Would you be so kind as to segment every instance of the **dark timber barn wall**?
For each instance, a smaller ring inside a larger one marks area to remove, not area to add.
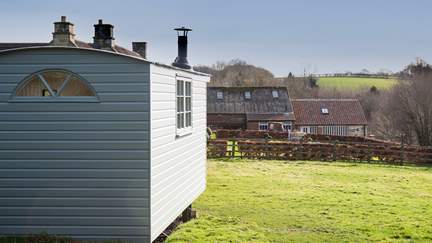
[[[111,53],[73,48],[44,48],[10,51],[0,54],[0,231],[0,235],[13,233],[18,234],[39,233],[43,231],[54,234],[64,234],[79,238],[95,239],[108,237],[148,242],[150,229],[149,188],[149,64],[144,61]],[[75,73],[87,80],[97,93],[100,102],[87,103],[71,102],[60,103],[14,102],[10,100],[17,85],[27,76],[38,71],[52,68],[63,68]]]

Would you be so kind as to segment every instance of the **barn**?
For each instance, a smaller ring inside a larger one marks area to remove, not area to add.
[[[100,21],[95,26],[94,43],[85,43],[76,39],[73,25],[63,17],[61,21],[55,23],[53,39],[50,43],[16,43],[0,44],[0,92],[0,235],[15,235],[45,232],[81,239],[99,240],[116,239],[132,242],[151,242],[185,210],[206,188],[206,87],[209,80],[208,75],[193,71],[186,62],[187,28],[179,29],[179,55],[173,65],[165,65],[149,61],[145,56],[145,44],[135,43],[133,52],[114,44],[113,26]]]
[[[266,131],[271,130],[282,130],[284,131],[291,130],[295,119],[291,102],[287,88],[275,86],[276,87],[207,87],[208,96],[207,105],[208,126],[214,129],[241,129]]]

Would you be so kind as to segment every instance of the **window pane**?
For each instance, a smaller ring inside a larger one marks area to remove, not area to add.
[[[16,96],[42,96],[44,92],[42,91],[46,89],[47,89],[44,85],[39,79],[38,77],[34,76],[29,80],[16,92]]]
[[[59,90],[62,85],[69,74],[61,71],[48,71],[50,72],[45,72],[41,74],[45,80],[49,85],[52,90]]]
[[[184,112],[184,97],[178,97],[178,111],[180,112]]]
[[[176,109],[177,107],[177,112],[183,111],[182,110],[182,105],[181,100],[184,98],[181,97],[177,97],[177,105]]]
[[[181,115],[179,112],[177,115],[177,128],[181,128]]]
[[[180,128],[184,128],[184,125],[185,117],[184,113],[180,113],[181,118],[180,123],[181,127],[180,125]]]
[[[186,111],[191,111],[191,97],[187,97],[186,100]]]
[[[93,93],[85,83],[76,77],[71,77],[70,79],[63,89],[60,93],[59,96],[94,96]]]
[[[191,82],[185,82],[186,90],[186,96],[191,96]]]
[[[221,91],[217,91],[217,99],[223,99],[223,92]]]
[[[192,119],[191,114],[192,116],[191,112],[187,112],[189,113],[186,113],[186,126],[189,127],[192,125]]]
[[[177,95],[180,96],[184,95],[184,82],[179,80],[177,82]]]

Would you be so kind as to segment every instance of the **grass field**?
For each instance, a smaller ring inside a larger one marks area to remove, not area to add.
[[[318,83],[319,87],[330,88],[334,88],[344,90],[351,90],[358,89],[364,87],[369,88],[375,85],[379,89],[387,89],[396,83],[397,81],[396,79],[388,78],[390,79],[380,78],[356,77],[320,77]]]
[[[197,219],[180,226],[178,230],[168,238],[168,242],[363,242],[378,241],[401,242],[413,241],[418,242],[432,242],[432,168],[409,167],[381,165],[346,163],[299,162],[230,160],[208,160],[208,184],[206,192],[193,204],[199,215]]]

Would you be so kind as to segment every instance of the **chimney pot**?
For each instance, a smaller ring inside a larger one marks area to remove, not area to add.
[[[50,44],[56,46],[76,46],[75,41],[74,24],[70,22],[68,22],[66,16],[61,16],[61,21],[59,22],[55,22],[54,25],[53,39]]]
[[[147,42],[132,42],[133,51],[137,53],[142,57],[145,59],[147,59]]]
[[[110,24],[104,24],[102,19],[99,19],[97,24],[94,25],[95,30],[93,47],[99,49],[109,50],[112,51],[115,46],[114,41],[113,30],[114,26]]]

